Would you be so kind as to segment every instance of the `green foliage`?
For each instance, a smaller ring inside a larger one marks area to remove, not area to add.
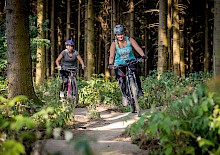
[[[145,93],[143,98],[140,98],[139,102],[144,109],[152,107],[157,107],[167,105],[171,102],[172,102],[178,99],[183,98],[189,94],[192,93],[195,87],[202,82],[211,77],[211,74],[206,74],[202,72],[194,73],[189,75],[189,77],[183,78],[178,77],[173,74],[173,72],[169,71],[161,75],[159,80],[156,71],[152,71],[148,77],[144,79],[143,78],[142,86]]]
[[[42,139],[44,135],[48,136],[51,132],[51,127],[47,116],[54,111],[53,110],[53,109],[49,107],[45,110],[35,106],[25,96],[18,96],[10,100],[7,99],[0,96],[0,150],[0,154],[25,154],[25,150],[26,146],[30,147],[30,143],[32,143],[39,139]],[[41,133],[42,129],[46,129],[46,133]],[[38,111],[38,112],[33,115],[33,111]],[[34,110],[32,108],[36,108]],[[42,128],[39,127],[41,126]]]
[[[121,93],[118,87],[118,83],[116,81],[114,82],[109,81],[109,79],[106,79],[104,75],[102,74],[100,75],[94,75],[91,80],[87,81],[79,81],[79,90],[80,102],[87,105],[90,104],[94,105],[98,104],[111,105],[119,105],[119,103],[121,99]]]
[[[24,146],[20,143],[16,142],[18,141],[12,140],[6,140],[2,145],[0,148],[0,153],[3,155],[18,155],[25,154],[25,150]]]
[[[199,85],[192,93],[184,97],[170,103],[165,107],[161,110],[156,109],[152,109],[148,112],[137,122],[131,126],[127,129],[127,133],[133,137],[140,137],[142,134],[142,139],[146,145],[150,141],[154,141],[157,146],[162,149],[163,154],[168,154],[166,155],[175,154],[219,154],[220,152],[219,133],[220,135],[220,112],[218,100],[220,95],[219,84],[215,83],[215,87],[218,89],[207,89],[207,86],[203,85]],[[196,82],[198,82],[196,78],[194,77]],[[135,131],[136,128],[139,131]]]

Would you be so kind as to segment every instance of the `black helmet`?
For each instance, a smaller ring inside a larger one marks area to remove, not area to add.
[[[114,28],[114,34],[116,35],[117,34],[121,34],[125,33],[126,28],[122,25],[116,25]]]

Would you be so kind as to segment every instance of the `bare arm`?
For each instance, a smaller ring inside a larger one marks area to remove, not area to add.
[[[57,61],[55,61],[57,66],[60,71],[61,69],[60,62],[63,56],[61,55],[63,54],[59,54],[59,55],[56,60]]]
[[[138,53],[142,56],[144,56],[145,55],[142,49],[141,48],[133,38],[130,38],[130,40],[131,44]]]
[[[116,46],[115,42],[112,42],[110,47],[110,51],[109,64],[113,64],[115,55],[115,50]]]
[[[82,66],[82,69],[86,68],[85,67],[84,63],[80,55],[78,53],[77,58]]]

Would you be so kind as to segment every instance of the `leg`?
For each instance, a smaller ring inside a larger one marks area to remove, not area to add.
[[[68,84],[68,72],[66,71],[61,70],[60,72],[62,79],[62,86],[61,90],[60,95],[61,98],[65,97],[65,91],[67,90]]]
[[[115,69],[115,74],[118,81],[119,87],[121,91],[122,95],[122,103],[125,107],[126,106],[128,105],[128,101],[126,93],[126,83],[125,74],[126,68],[124,67],[120,68]]]
[[[115,69],[115,74],[118,81],[119,87],[121,91],[122,95],[122,96],[126,96],[126,90],[125,81],[126,83],[125,74],[126,68],[124,67],[119,68]]]
[[[66,71],[61,70],[60,72],[62,77],[62,91],[66,91],[67,90],[68,82],[68,77],[69,73]]]

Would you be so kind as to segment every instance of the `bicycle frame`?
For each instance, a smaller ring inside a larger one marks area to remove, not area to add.
[[[121,65],[117,66],[113,66],[116,68],[120,67],[124,67],[124,65],[127,69],[127,72],[125,76],[126,78],[126,86],[125,84],[126,90],[126,95],[130,95],[128,96],[130,101],[129,103],[131,112],[134,112],[135,111],[135,107],[136,107],[138,114],[139,116],[140,114],[140,108],[138,102],[138,98],[137,94],[138,88],[135,74],[130,67],[130,66],[139,62],[144,59],[140,58],[138,59],[137,59],[126,61],[126,64]],[[128,93],[130,94],[127,94]],[[135,103],[135,106],[134,105]]]
[[[79,68],[69,68],[67,69],[61,69],[68,72],[69,72],[68,79],[68,85],[66,89],[67,89],[66,91],[67,99],[73,99],[74,96],[74,99],[73,104],[74,102],[78,103],[78,87],[76,81],[76,70]]]

